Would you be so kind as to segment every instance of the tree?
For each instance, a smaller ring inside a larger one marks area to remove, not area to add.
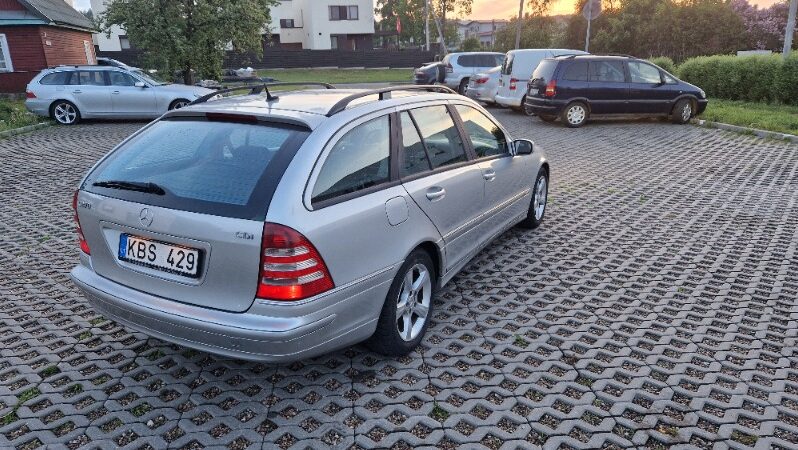
[[[417,45],[425,41],[425,36],[424,27],[425,23],[424,10],[424,0],[376,0],[374,13],[381,17],[380,24],[380,30],[397,30],[397,18],[401,24],[401,33],[399,33],[399,39],[400,43],[408,44],[412,43]]]
[[[481,50],[482,46],[478,38],[472,36],[472,37],[467,38],[461,43],[460,50],[464,52],[470,52],[477,51]]]
[[[471,14],[473,0],[430,0],[431,13],[435,15],[440,24],[440,27],[444,32],[446,42],[453,44],[450,40],[448,33],[450,26],[447,22],[447,15],[453,15],[461,17]],[[447,54],[446,43],[441,42],[442,52]]]
[[[167,74],[182,69],[185,83],[192,84],[192,71],[196,71],[202,78],[219,78],[226,49],[232,46],[233,51],[252,52],[258,57],[262,57],[263,47],[261,34],[265,25],[270,22],[270,8],[277,0],[113,0],[99,19],[103,30],[109,33],[112,25],[117,25],[125,29],[130,40],[143,51],[142,62]]]

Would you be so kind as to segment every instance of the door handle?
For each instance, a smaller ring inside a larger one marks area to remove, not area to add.
[[[440,187],[433,187],[428,189],[426,193],[426,197],[431,201],[437,201],[441,199],[445,196],[446,192],[444,188]]]
[[[492,181],[494,180],[496,176],[496,172],[493,170],[488,170],[483,172],[483,178],[487,181]]]
[[[73,94],[79,94],[83,92],[80,90],[75,90],[74,89]]]
[[[112,91],[112,94],[118,94],[121,92],[117,90],[116,91]]]

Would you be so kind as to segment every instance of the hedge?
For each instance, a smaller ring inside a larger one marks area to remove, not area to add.
[[[785,62],[781,55],[749,56],[744,57],[730,56],[715,56],[699,57],[688,59],[678,67],[678,76],[683,80],[702,88],[710,97],[757,102],[774,102],[798,105],[798,52],[793,52]]]

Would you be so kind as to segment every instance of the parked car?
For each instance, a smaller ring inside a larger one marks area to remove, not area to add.
[[[129,70],[135,70],[139,68],[131,66],[121,61],[112,58],[104,57],[97,57],[96,59],[97,65],[102,66],[108,66],[117,67]]]
[[[364,340],[377,352],[389,355],[407,354],[420,342],[434,313],[433,293],[452,279],[490,241],[515,224],[534,229],[545,217],[549,169],[545,153],[527,140],[513,140],[507,130],[477,103],[442,86],[407,86],[371,90],[317,89],[222,98],[171,111],[129,137],[98,162],[81,181],[73,202],[81,252],[80,261],[70,275],[97,311],[123,325],[167,341],[236,358],[269,361],[290,361],[323,354]]]
[[[181,108],[196,99],[213,91],[201,87],[162,83],[139,69],[128,70],[113,66],[92,66],[61,66],[41,71],[27,86],[25,104],[28,110],[37,115],[51,117],[60,124],[72,125],[84,118],[143,119],[156,118],[169,110]]]
[[[444,65],[440,62],[430,62],[432,63],[427,63],[414,71],[413,83],[419,85],[430,85],[443,82],[445,75],[445,70]]]
[[[502,65],[504,58],[504,54],[492,52],[465,52],[463,53],[450,53],[443,58],[442,63],[445,69],[445,76],[442,82],[446,86],[456,90],[459,94],[464,94],[471,77],[478,73],[487,71],[494,67]]]
[[[559,117],[568,127],[578,127],[583,125],[589,117],[596,115],[613,115],[622,114],[668,116],[676,123],[683,124],[704,111],[708,101],[703,90],[681,80],[657,66],[646,61],[632,57],[618,56],[577,56],[547,58],[540,63],[528,84],[525,105],[528,110],[536,114],[544,121],[554,121]]]
[[[467,96],[473,99],[487,103],[489,105],[495,105],[495,97],[497,93],[500,74],[501,66],[497,66],[484,73],[477,74],[470,79],[466,93]]]
[[[521,49],[508,51],[501,69],[498,92],[495,98],[498,104],[523,113],[524,96],[526,92],[525,87],[537,65],[545,58],[566,54],[586,54],[582,51],[563,49]]]

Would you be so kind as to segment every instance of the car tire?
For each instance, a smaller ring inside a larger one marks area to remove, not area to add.
[[[468,77],[462,79],[458,88],[457,92],[461,95],[465,95],[467,88],[468,84],[470,80]]]
[[[671,116],[672,122],[676,124],[685,124],[689,122],[693,115],[693,109],[692,102],[688,99],[680,99],[676,104],[673,109]]]
[[[431,256],[422,249],[416,249],[406,259],[399,270],[390,288],[382,309],[375,333],[367,342],[368,347],[378,353],[388,356],[400,356],[408,354],[421,342],[428,327],[433,311],[433,296],[437,281],[437,277]],[[412,287],[416,283],[420,284],[416,287]]]
[[[581,127],[587,120],[589,114],[587,106],[581,102],[574,102],[567,105],[563,110],[560,117],[562,121],[567,127],[576,128]]]
[[[53,120],[62,125],[73,125],[79,122],[81,118],[80,110],[71,102],[64,100],[58,100],[51,105],[50,110],[50,115]]]
[[[533,188],[533,193],[529,208],[527,213],[527,217],[519,223],[520,227],[531,229],[537,228],[542,222],[544,218],[547,205],[547,201],[549,181],[549,177],[546,168],[541,168],[537,174]]]
[[[557,116],[555,115],[538,115],[538,116],[542,121],[547,122],[553,122],[557,120]]]
[[[528,117],[532,117],[536,115],[535,113],[530,110],[526,107],[526,95],[522,98],[521,102],[520,111],[518,111]]]
[[[184,107],[191,103],[191,101],[186,99],[177,99],[172,102],[169,106],[169,110],[179,109]]]

